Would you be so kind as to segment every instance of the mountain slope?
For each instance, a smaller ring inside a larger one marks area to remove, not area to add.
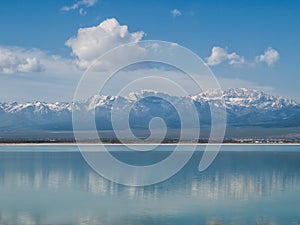
[[[253,126],[276,127],[295,127],[300,126],[300,105],[296,102],[292,100],[266,94],[260,91],[242,88],[232,88],[219,93],[215,90],[209,90],[194,96],[184,97],[170,96],[166,94],[152,91],[144,91],[132,93],[125,97],[115,96],[94,96],[82,102],[66,103],[59,102],[55,103],[36,102],[20,104],[15,102],[11,103],[0,103],[0,129],[4,130],[23,129],[58,130],[72,130],[72,109],[81,111],[83,113],[92,113],[95,108],[95,118],[98,129],[112,129],[111,122],[111,109],[114,102],[118,101],[118,107],[121,112],[131,107],[130,116],[129,117],[131,128],[136,129],[148,129],[149,121],[154,117],[161,117],[170,128],[180,128],[180,117],[176,111],[175,107],[179,108],[188,117],[193,105],[196,107],[202,125],[210,125],[210,110],[209,103],[216,105],[220,104],[220,95],[223,98],[226,104],[228,126]],[[117,118],[122,120],[125,118]]]

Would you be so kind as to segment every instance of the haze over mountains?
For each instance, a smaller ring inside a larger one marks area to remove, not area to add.
[[[66,103],[58,102],[54,103],[36,102],[19,104],[15,102],[11,103],[0,103],[0,130],[16,130],[20,129],[24,130],[72,130],[72,110],[79,110],[85,113],[91,113],[95,110],[95,116],[97,128],[101,130],[108,130],[112,129],[111,122],[111,108],[114,102],[118,99],[120,108],[132,107],[130,113],[130,125],[132,129],[147,129],[149,121],[154,117],[161,117],[170,128],[180,128],[180,121],[179,116],[174,107],[168,101],[170,98],[179,107],[184,111],[188,113],[190,108],[194,104],[199,115],[201,125],[210,125],[210,110],[209,103],[213,103],[217,108],[221,100],[217,97],[216,90],[208,90],[197,95],[188,97],[169,96],[169,95],[152,91],[144,91],[132,93],[125,97],[115,96],[105,96],[95,95],[83,102]],[[241,88],[233,88],[222,92],[223,99],[225,99],[227,115],[227,126],[252,126],[275,127],[295,127],[300,126],[300,105],[293,100],[274,96],[256,90]]]

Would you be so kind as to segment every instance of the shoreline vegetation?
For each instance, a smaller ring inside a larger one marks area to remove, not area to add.
[[[165,138],[161,141],[159,137],[160,133],[158,131],[155,136],[151,136],[151,131],[140,129],[131,131],[137,139],[132,139],[126,132],[122,131],[122,142],[128,144],[156,144],[160,141],[160,144],[178,144],[180,136],[184,134],[180,142],[182,144],[193,144],[197,143],[202,144],[212,143],[219,144],[287,144],[291,143],[300,144],[300,127],[286,128],[245,127],[227,127],[226,130],[224,139],[209,140],[210,134],[210,129],[207,127],[203,127],[198,138],[195,138],[195,129],[190,129],[182,131],[177,129],[168,129],[167,134],[160,134]],[[122,144],[114,132],[110,130],[98,130],[98,137],[89,130],[79,132],[75,136],[81,138],[76,141],[74,132],[66,130],[38,130],[6,129],[4,130],[0,130],[0,144],[23,144],[44,144],[58,144],[65,143],[76,144],[77,142],[84,143],[97,144],[101,143],[108,144]]]
[[[160,144],[189,144],[300,144],[300,140],[298,139],[289,140],[273,139],[226,139],[221,142],[213,141],[208,142],[208,139],[201,139],[197,141],[180,141],[175,139],[165,140],[161,142],[152,141],[142,142],[135,142],[129,140],[125,142],[121,142],[116,139],[105,140],[101,140],[101,142],[88,140],[79,142],[74,139],[52,139],[48,140],[38,139],[0,139],[0,144],[72,144],[110,144],[117,144],[115,145],[124,144],[147,144],[151,145]]]

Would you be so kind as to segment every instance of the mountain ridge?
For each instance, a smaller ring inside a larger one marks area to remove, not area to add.
[[[185,97],[172,96],[167,94],[151,90],[146,90],[131,93],[127,96],[112,96],[96,95],[91,97],[84,101],[68,103],[64,102],[47,103],[38,101],[26,103],[0,103],[0,129],[12,129],[23,128],[27,129],[68,130],[72,129],[72,110],[80,110],[90,114],[95,108],[97,125],[102,129],[111,129],[110,112],[113,103],[118,99],[119,106],[126,108],[133,106],[132,111],[133,121],[133,128],[138,127],[148,129],[147,121],[156,116],[163,115],[163,119],[166,119],[168,125],[172,127],[179,127],[179,120],[178,116],[172,107],[167,101],[170,100],[187,112],[192,105],[196,107],[200,120],[203,125],[210,125],[210,113],[209,102],[218,106],[222,105],[221,97],[225,101],[228,126],[266,126],[287,127],[300,126],[300,105],[294,100],[271,95],[258,90],[242,88],[231,88],[221,92],[219,90],[211,89],[193,96]],[[134,124],[137,121],[142,124]]]

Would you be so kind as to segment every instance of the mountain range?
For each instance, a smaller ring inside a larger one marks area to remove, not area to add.
[[[147,129],[149,121],[154,117],[162,117],[169,128],[180,128],[180,118],[173,105],[168,102],[170,99],[178,107],[188,115],[192,106],[195,105],[202,126],[209,126],[211,121],[209,103],[213,104],[218,107],[220,103],[220,95],[224,99],[226,107],[227,117],[227,127],[238,126],[287,127],[300,127],[300,105],[294,100],[273,96],[257,90],[242,88],[231,88],[220,93],[213,89],[198,94],[194,96],[185,97],[171,96],[167,94],[148,90],[130,93],[129,95],[124,97],[118,96],[111,96],[95,95],[84,101],[69,103],[58,102],[54,103],[39,102],[21,103],[14,102],[10,103],[0,103],[0,130],[16,130],[20,129],[27,130],[72,130],[72,110],[77,110],[84,113],[91,113],[95,112],[95,118],[98,130],[111,130],[111,109],[114,102],[118,99],[120,111],[132,107],[130,113],[129,120],[132,129]],[[125,118],[117,118],[121,120]]]

